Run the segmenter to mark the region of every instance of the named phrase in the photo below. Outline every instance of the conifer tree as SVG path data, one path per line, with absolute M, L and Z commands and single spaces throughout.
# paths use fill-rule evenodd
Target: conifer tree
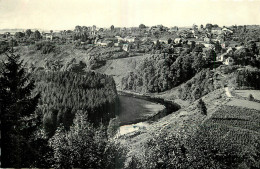
M 38 94 L 32 98 L 32 90 L 35 88 L 34 83 L 26 72 L 22 65 L 22 61 L 19 61 L 20 57 L 12 52 L 6 53 L 7 61 L 2 62 L 3 65 L 0 74 L 0 101 L 1 123 L 1 133 L 2 141 L 1 139 L 2 158 L 1 156 L 2 166 L 0 167 L 29 167 L 30 163 L 30 157 L 33 156 L 32 149 L 30 146 L 30 140 L 34 130 L 38 126 L 40 117 L 39 119 L 35 113 L 34 113 L 37 106 L 38 100 L 41 95 Z

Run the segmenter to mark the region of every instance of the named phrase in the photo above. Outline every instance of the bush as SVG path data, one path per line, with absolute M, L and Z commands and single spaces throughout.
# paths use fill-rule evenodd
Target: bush
M 42 55 L 43 54 L 47 54 L 55 51 L 55 45 L 48 41 L 44 42 L 39 42 L 35 44 L 36 51 L 37 50 L 41 50 Z
M 111 119 L 108 126 L 107 130 L 107 134 L 109 138 L 113 137 L 117 134 L 118 128 L 119 130 L 120 124 L 119 118 L 117 115 L 116 118 Z
M 250 101 L 254 101 L 254 98 L 252 94 L 249 94 L 248 99 Z
M 205 104 L 203 100 L 201 99 L 200 99 L 197 104 L 197 107 L 202 115 L 207 115 L 207 109 Z
M 151 137 L 147 142 L 145 146 L 145 154 L 144 159 L 140 160 L 142 165 L 143 165 L 143 168 L 188 168 L 189 164 L 188 160 L 186 156 L 187 155 L 187 151 L 184 145 L 179 138 L 174 135 L 170 133 L 163 132 L 156 136 Z

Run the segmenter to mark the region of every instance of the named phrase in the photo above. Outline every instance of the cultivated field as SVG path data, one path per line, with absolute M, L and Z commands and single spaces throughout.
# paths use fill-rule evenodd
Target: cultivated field
M 251 109 L 255 109 L 259 111 L 260 111 L 260 103 L 247 100 L 238 99 L 236 98 L 232 98 L 230 102 L 227 103 L 227 105 L 234 106 L 245 107 Z
M 235 94 L 236 94 L 242 97 L 247 98 L 248 98 L 248 97 L 251 93 L 252 95 L 255 99 L 260 100 L 260 91 L 258 90 L 235 90 Z

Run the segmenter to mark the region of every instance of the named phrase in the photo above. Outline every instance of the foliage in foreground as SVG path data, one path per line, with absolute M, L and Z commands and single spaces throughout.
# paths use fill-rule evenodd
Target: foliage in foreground
M 113 78 L 108 76 L 92 72 L 88 72 L 83 75 L 79 75 L 75 73 L 69 72 L 37 72 L 34 74 L 36 81 L 36 91 L 39 91 L 43 94 L 39 102 L 39 106 L 38 110 L 43 116 L 43 124 L 48 136 L 50 137 L 54 134 L 57 127 L 62 124 L 68 131 L 70 126 L 73 122 L 73 118 L 78 111 L 88 112 L 88 120 L 96 126 L 101 122 L 106 125 L 109 123 L 110 118 L 114 118 L 117 113 L 118 96 Z
M 123 154 L 117 155 L 118 152 L 123 152 L 118 146 L 107 140 L 105 128 L 101 126 L 100 128 L 94 128 L 92 124 L 88 122 L 87 117 L 84 113 L 77 113 L 74 122 L 69 131 L 66 131 L 62 128 L 58 128 L 54 136 L 50 140 L 50 145 L 54 151 L 54 167 L 61 168 L 69 168 L 73 167 L 88 168 L 115 168 L 122 167 L 122 162 Z M 121 164 L 119 163 L 121 159 Z
M 11 52 L 10 54 L 6 54 L 7 58 L 7 62 L 3 63 L 4 66 L 0 75 L 0 101 L 1 123 L 1 135 L 2 167 L 27 167 L 31 165 L 36 160 L 38 160 L 37 147 L 34 147 L 35 140 L 32 137 L 32 135 L 38 127 L 40 122 L 39 117 L 35 112 L 40 94 L 32 95 L 32 91 L 35 87 L 34 83 L 26 72 L 22 65 L 22 63 L 19 59 L 19 55 L 15 55 Z

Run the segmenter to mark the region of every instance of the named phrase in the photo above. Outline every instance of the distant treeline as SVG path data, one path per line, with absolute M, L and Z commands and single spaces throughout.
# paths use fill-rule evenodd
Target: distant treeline
M 45 129 L 49 136 L 52 136 L 59 125 L 63 124 L 64 127 L 68 129 L 71 125 L 74 117 L 77 112 L 86 112 L 90 122 L 97 126 L 102 122 L 104 124 L 108 124 L 110 119 L 110 118 L 114 118 L 118 111 L 117 108 L 118 101 L 118 97 L 115 84 L 113 78 L 106 75 L 96 73 L 92 72 L 88 72 L 84 75 L 80 75 L 70 72 L 47 72 L 39 71 L 34 74 L 34 78 L 36 81 L 36 91 L 41 93 L 41 98 L 39 102 L 38 110 L 43 116 L 43 125 Z

